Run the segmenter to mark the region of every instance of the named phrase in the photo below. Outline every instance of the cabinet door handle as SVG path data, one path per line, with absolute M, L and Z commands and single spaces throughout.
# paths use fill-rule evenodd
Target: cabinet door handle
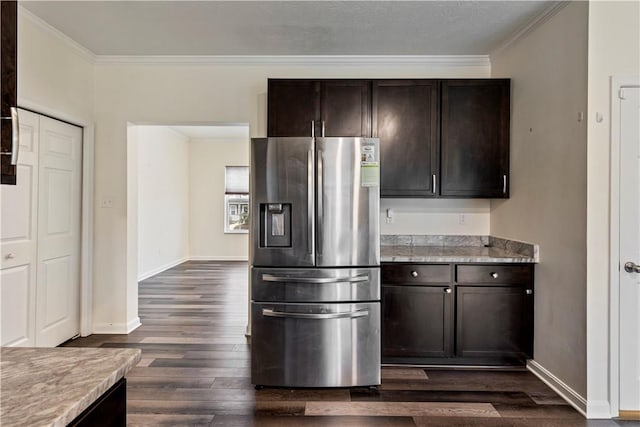
M 503 175 L 503 194 L 507 194 L 507 175 Z
M 452 293 L 452 289 L 450 288 L 445 288 L 444 291 L 446 294 L 450 294 Z
M 497 279 L 499 276 L 500 275 L 496 272 L 491 272 L 490 275 L 492 278 Z
M 436 189 L 437 189 L 436 175 L 434 174 L 432 175 L 432 179 L 433 193 L 435 194 L 437 193 Z
M 325 138 L 325 122 L 323 119 L 321 122 L 321 137 Z
M 14 166 L 18 164 L 19 144 L 19 122 L 18 111 L 17 107 L 10 107 L 11 117 L 2 117 L 1 120 L 11 120 L 12 132 L 12 144 L 11 151 L 2 151 L 0 154 L 3 155 L 11 156 L 10 160 L 10 164 Z
M 411 271 L 411 276 L 415 278 L 419 276 L 417 275 L 419 275 L 417 271 Z
M 525 291 L 527 295 L 531 295 L 533 292 L 533 290 L 531 289 L 526 289 L 526 291 Z
M 312 138 L 315 137 L 315 120 L 312 120 L 311 123 L 311 136 Z

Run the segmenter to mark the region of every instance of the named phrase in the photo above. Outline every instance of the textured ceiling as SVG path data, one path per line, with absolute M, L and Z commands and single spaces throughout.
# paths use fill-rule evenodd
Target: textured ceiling
M 555 2 L 541 1 L 240 1 L 21 1 L 22 6 L 97 55 L 470 55 L 487 54 Z

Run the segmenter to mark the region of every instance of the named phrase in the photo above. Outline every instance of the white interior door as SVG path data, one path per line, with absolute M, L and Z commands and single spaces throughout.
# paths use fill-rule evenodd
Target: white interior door
M 82 129 L 78 127 L 42 116 L 40 122 L 39 185 L 38 208 L 38 276 L 36 306 L 36 346 L 55 346 L 79 333 L 80 303 L 80 268 L 81 192 Z
M 37 235 L 37 208 L 39 115 L 20 109 L 19 116 L 19 125 L 20 145 L 17 172 L 17 185 L 2 185 L 0 190 L 1 206 L 1 223 L 0 234 L 1 256 L 0 283 L 1 328 L 0 346 L 35 346 L 35 318 Z
M 620 411 L 640 411 L 640 87 L 621 89 L 620 106 L 620 263 L 620 402 Z M 626 262 L 638 265 L 637 269 L 630 265 L 625 269 Z

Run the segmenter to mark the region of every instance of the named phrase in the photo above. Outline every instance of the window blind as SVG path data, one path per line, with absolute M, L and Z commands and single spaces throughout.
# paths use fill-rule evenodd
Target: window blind
M 249 166 L 225 166 L 225 194 L 249 194 Z

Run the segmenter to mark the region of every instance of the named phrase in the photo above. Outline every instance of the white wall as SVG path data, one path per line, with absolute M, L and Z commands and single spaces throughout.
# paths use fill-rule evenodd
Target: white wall
M 151 276 L 187 260 L 189 255 L 189 145 L 187 137 L 165 126 L 138 126 L 137 150 L 138 220 L 138 266 L 137 273 L 140 280 Z
M 512 77 L 511 170 L 511 197 L 507 200 L 491 200 L 491 235 L 538 243 L 540 247 L 541 260 L 536 269 L 534 358 L 537 363 L 563 382 L 583 399 L 587 397 L 586 354 L 586 274 L 587 248 L 586 244 L 587 198 L 587 120 L 578 121 L 578 113 L 587 111 L 587 34 L 588 2 L 572 2 L 537 29 L 505 50 L 492 57 L 492 77 Z
M 386 235 L 402 234 L 425 235 L 489 235 L 490 225 L 490 200 L 477 199 L 381 199 L 381 234 Z M 392 223 L 387 222 L 387 208 L 392 210 Z
M 640 2 L 592 1 L 589 5 L 589 48 L 588 145 L 587 250 L 587 342 L 588 362 L 587 371 L 588 379 L 587 390 L 590 406 L 588 412 L 590 416 L 607 416 L 613 409 L 613 415 L 617 417 L 617 408 L 610 408 L 609 369 L 609 316 L 608 305 L 610 285 L 609 280 L 610 269 L 618 267 L 609 265 L 609 234 L 610 220 L 609 216 L 610 180 L 610 134 L 611 130 L 610 111 L 610 76 L 631 75 L 640 76 Z M 604 119 L 599 124 L 595 119 L 599 112 Z
M 95 300 L 103 302 L 94 312 L 95 322 L 128 323 L 133 315 L 124 311 L 127 289 L 137 288 L 137 277 L 126 268 L 127 232 L 137 234 L 137 229 L 127 229 L 126 182 L 126 123 L 249 123 L 252 137 L 266 135 L 266 90 L 268 77 L 333 77 L 356 78 L 389 77 L 410 78 L 427 77 L 487 77 L 490 71 L 487 63 L 456 61 L 433 61 L 433 63 L 395 65 L 391 64 L 344 65 L 334 64 L 290 65 L 154 64 L 100 64 L 96 66 L 96 193 L 109 194 L 113 199 L 113 209 L 101 210 L 101 215 L 96 216 L 95 240 L 96 244 L 95 285 Z
M 192 139 L 189 143 L 190 183 L 189 187 L 190 197 L 190 251 L 191 259 L 238 260 L 248 260 L 248 234 L 224 234 L 224 225 L 225 166 L 249 166 L 249 139 Z

